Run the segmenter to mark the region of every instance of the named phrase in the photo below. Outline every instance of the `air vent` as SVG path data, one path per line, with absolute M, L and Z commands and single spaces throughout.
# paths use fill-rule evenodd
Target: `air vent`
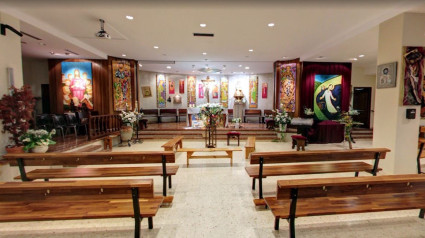
M 214 34 L 210 33 L 194 33 L 192 34 L 196 37 L 214 37 Z
M 21 32 L 22 34 L 29 37 L 39 41 L 43 40 L 37 37 L 22 31 Z
M 79 54 L 72 51 L 68 49 L 65 49 L 65 51 L 75 55 L 79 55 Z

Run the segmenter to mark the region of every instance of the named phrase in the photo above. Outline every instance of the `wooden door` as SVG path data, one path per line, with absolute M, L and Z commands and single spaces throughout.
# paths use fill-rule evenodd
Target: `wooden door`
M 353 98 L 353 109 L 358 110 L 360 114 L 356 116 L 352 116 L 355 121 L 363 123 L 364 124 L 358 127 L 365 128 L 370 128 L 370 124 L 371 104 L 371 96 L 372 88 L 370 87 L 354 87 Z
M 50 89 L 49 84 L 41 84 L 42 108 L 42 113 L 45 114 L 50 114 Z

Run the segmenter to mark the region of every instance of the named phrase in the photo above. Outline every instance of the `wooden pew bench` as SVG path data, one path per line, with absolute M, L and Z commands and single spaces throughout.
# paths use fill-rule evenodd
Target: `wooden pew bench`
M 233 166 L 233 152 L 236 151 L 242 151 L 242 149 L 240 148 L 181 148 L 176 151 L 178 152 L 187 152 L 187 168 L 189 165 L 189 160 L 192 159 L 216 159 L 229 158 L 230 160 L 230 165 Z M 224 155 L 192 155 L 197 152 L 226 152 L 226 154 Z
M 175 122 L 179 122 L 178 121 L 177 109 L 161 109 L 159 110 L 159 114 L 158 118 L 160 123 L 162 122 L 162 118 L 165 117 L 173 117 L 175 118 Z
M 53 220 L 87 219 L 131 217 L 135 218 L 135 238 L 140 237 L 140 223 L 143 218 L 148 218 L 149 229 L 153 229 L 153 216 L 155 216 L 163 200 L 162 196 L 158 197 L 154 197 L 153 179 L 146 179 L 142 180 L 92 180 L 41 182 L 0 182 L 0 222 L 36 221 Z
M 160 147 L 163 147 L 164 149 L 164 151 L 173 151 L 178 149 L 178 147 L 182 148 L 182 141 L 184 137 L 185 136 L 177 136 L 167 142 Z
M 187 118 L 187 109 L 178 109 L 178 119 L 179 123 L 181 121 L 181 117 Z
M 244 120 L 245 124 L 247 122 L 246 119 L 248 117 L 258 117 L 259 119 L 259 123 L 263 122 L 262 121 L 262 119 L 261 110 L 259 109 L 245 109 Z
M 143 118 L 146 118 L 153 117 L 157 119 L 157 122 L 160 122 L 160 118 L 158 114 L 158 109 L 144 109 L 142 110 L 143 114 Z
M 30 181 L 39 179 L 43 179 L 47 181 L 50 179 L 77 178 L 116 177 L 143 176 L 163 176 L 163 195 L 166 203 L 172 202 L 173 198 L 172 196 L 167 197 L 167 176 L 170 189 L 172 186 L 171 176 L 177 173 L 179 166 L 175 165 L 166 165 L 170 163 L 175 163 L 175 155 L 173 152 L 157 151 L 134 151 L 132 152 L 95 152 L 77 153 L 73 152 L 69 153 L 25 153 L 9 154 L 3 155 L 4 160 L 8 161 L 11 166 L 19 166 L 20 176 L 15 178 L 24 181 Z M 51 166 L 55 165 L 70 166 L 93 165 L 133 164 L 147 164 L 145 163 L 154 164 L 160 162 L 161 166 L 116 167 L 109 167 L 101 168 L 93 167 L 87 168 L 83 167 L 74 167 L 42 169 L 36 169 L 26 173 L 25 166 Z
M 372 212 L 401 210 L 416 209 L 420 209 L 419 217 L 424 219 L 425 197 L 425 175 L 412 174 L 410 175 L 391 175 L 375 177 L 330 178 L 312 179 L 286 180 L 279 180 L 277 183 L 277 193 L 276 197 L 266 197 L 265 201 L 275 217 L 275 230 L 279 230 L 279 219 L 289 219 L 290 229 L 290 237 L 295 238 L 295 218 L 310 216 Z
M 249 166 L 245 168 L 247 173 L 253 179 L 252 184 L 252 189 L 255 190 L 255 179 L 259 179 L 259 199 L 254 199 L 255 205 L 265 205 L 263 198 L 262 180 L 267 177 L 272 176 L 298 175 L 332 173 L 337 173 L 354 172 L 357 177 L 360 171 L 370 173 L 375 176 L 380 169 L 378 167 L 380 159 L 384 159 L 386 155 L 390 150 L 385 148 L 371 148 L 369 149 L 337 150 L 303 151 L 266 152 L 255 152 L 250 154 L 250 164 L 259 164 L 255 166 Z M 374 165 L 362 161 L 348 162 L 353 160 L 374 160 Z M 278 165 L 286 163 L 300 163 L 303 162 L 313 162 L 315 163 L 302 164 Z M 272 164 L 265 167 L 264 164 Z
M 245 145 L 245 158 L 248 159 L 250 154 L 250 153 L 255 152 L 255 143 L 256 139 L 253 135 L 252 137 L 249 137 L 248 136 L 247 141 Z

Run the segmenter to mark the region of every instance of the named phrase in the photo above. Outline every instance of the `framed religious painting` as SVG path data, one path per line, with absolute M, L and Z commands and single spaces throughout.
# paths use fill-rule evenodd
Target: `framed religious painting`
M 313 105 L 316 118 L 321 121 L 328 120 L 337 120 L 340 115 L 341 111 L 342 83 L 342 75 L 315 75 L 314 94 L 314 101 Z
M 249 108 L 257 108 L 258 106 L 258 76 L 251 76 L 249 79 Z
M 378 89 L 383 88 L 389 88 L 396 87 L 397 71 L 397 62 L 391 62 L 393 63 L 383 64 L 378 66 L 377 69 L 377 87 Z
M 93 90 L 92 67 L 92 63 L 88 62 L 61 62 L 62 79 L 62 83 L 63 103 L 65 110 L 69 110 L 72 104 L 76 107 L 81 107 L 84 103 L 89 109 L 93 109 Z
M 174 94 L 175 92 L 175 84 L 174 80 L 169 80 L 169 94 Z
M 403 79 L 404 86 L 403 105 L 420 105 L 424 106 L 424 98 L 423 94 L 424 92 L 423 88 L 425 71 L 425 58 L 425 47 L 404 47 L 403 49 L 404 77 L 404 81 Z M 421 116 L 423 116 L 423 111 L 421 108 Z
M 165 108 L 166 106 L 166 99 L 167 101 L 166 94 L 166 83 L 165 76 L 162 74 L 158 74 L 157 77 L 157 107 L 160 108 Z
M 262 83 L 262 97 L 263 99 L 267 98 L 268 88 L 268 84 L 266 83 Z
M 185 90 L 184 91 L 185 83 L 185 79 L 179 79 L 179 92 L 180 94 L 184 94 Z
M 142 93 L 143 97 L 152 97 L 151 88 L 150 86 L 142 86 L 141 89 L 142 89 Z

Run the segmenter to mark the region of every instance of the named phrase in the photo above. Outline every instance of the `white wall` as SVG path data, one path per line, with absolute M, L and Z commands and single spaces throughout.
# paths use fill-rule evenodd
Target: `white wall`
M 6 32 L 6 36 L 0 35 L 0 94 L 1 96 L 8 92 L 9 82 L 8 84 L 7 72 L 6 68 L 11 67 L 14 71 L 14 82 L 16 87 L 21 87 L 23 84 L 22 69 L 21 48 L 20 37 L 8 30 Z M 17 172 L 17 169 L 10 169 L 9 165 L 0 165 L 0 181 L 12 180 L 13 176 Z M 0 11 L 0 22 L 3 24 L 7 24 L 13 27 L 18 30 L 20 29 L 20 24 L 19 20 L 8 15 Z M 0 153 L 3 154 L 5 153 L 5 146 L 9 144 L 8 135 L 2 133 L 0 136 Z M 12 173 L 13 170 L 15 173 Z
M 220 99 L 220 77 L 227 77 L 229 84 L 228 94 L 229 100 L 229 108 L 233 108 L 233 97 L 237 84 L 241 87 L 247 101 L 246 108 L 248 108 L 249 92 L 249 75 L 232 75 L 228 76 L 216 75 L 210 75 L 210 79 L 216 81 L 210 84 L 210 103 L 218 103 Z M 139 83 L 140 107 L 144 109 L 153 109 L 157 108 L 156 95 L 156 75 L 161 73 L 141 71 L 139 74 Z M 273 95 L 274 89 L 273 78 L 273 74 L 261 74 L 257 76 L 259 77 L 258 87 L 259 91 L 258 96 L 258 109 L 273 109 Z M 181 94 L 182 98 L 182 104 L 176 104 L 168 102 L 166 104 L 166 108 L 187 108 L 187 75 L 165 74 L 167 91 L 167 98 L 171 95 L 171 99 L 175 95 L 179 94 L 179 79 L 185 79 L 185 93 Z M 202 99 L 198 98 L 198 86 L 208 75 L 200 75 L 196 77 L 196 105 L 200 105 L 207 102 L 206 96 Z M 268 97 L 263 100 L 261 93 L 261 86 L 263 82 L 268 82 Z M 151 86 L 152 97 L 143 97 L 141 89 L 142 86 Z M 215 83 L 217 83 L 219 87 L 219 95 L 218 99 L 212 99 L 212 88 Z M 170 95 L 168 89 L 169 85 L 169 80 L 175 80 L 175 94 Z
M 367 73 L 364 68 L 354 66 L 352 69 L 352 74 L 351 83 L 354 91 L 354 87 L 372 87 L 371 104 L 370 127 L 373 128 L 374 116 L 375 97 L 376 75 L 367 75 Z M 353 97 L 351 97 L 351 105 L 354 105 L 352 104 L 353 100 Z
M 23 80 L 25 85 L 31 86 L 32 91 L 35 97 L 41 97 L 41 84 L 49 84 L 48 67 L 48 60 L 46 59 L 22 58 Z M 41 100 L 37 100 L 35 109 L 38 115 L 42 113 L 42 107 Z

